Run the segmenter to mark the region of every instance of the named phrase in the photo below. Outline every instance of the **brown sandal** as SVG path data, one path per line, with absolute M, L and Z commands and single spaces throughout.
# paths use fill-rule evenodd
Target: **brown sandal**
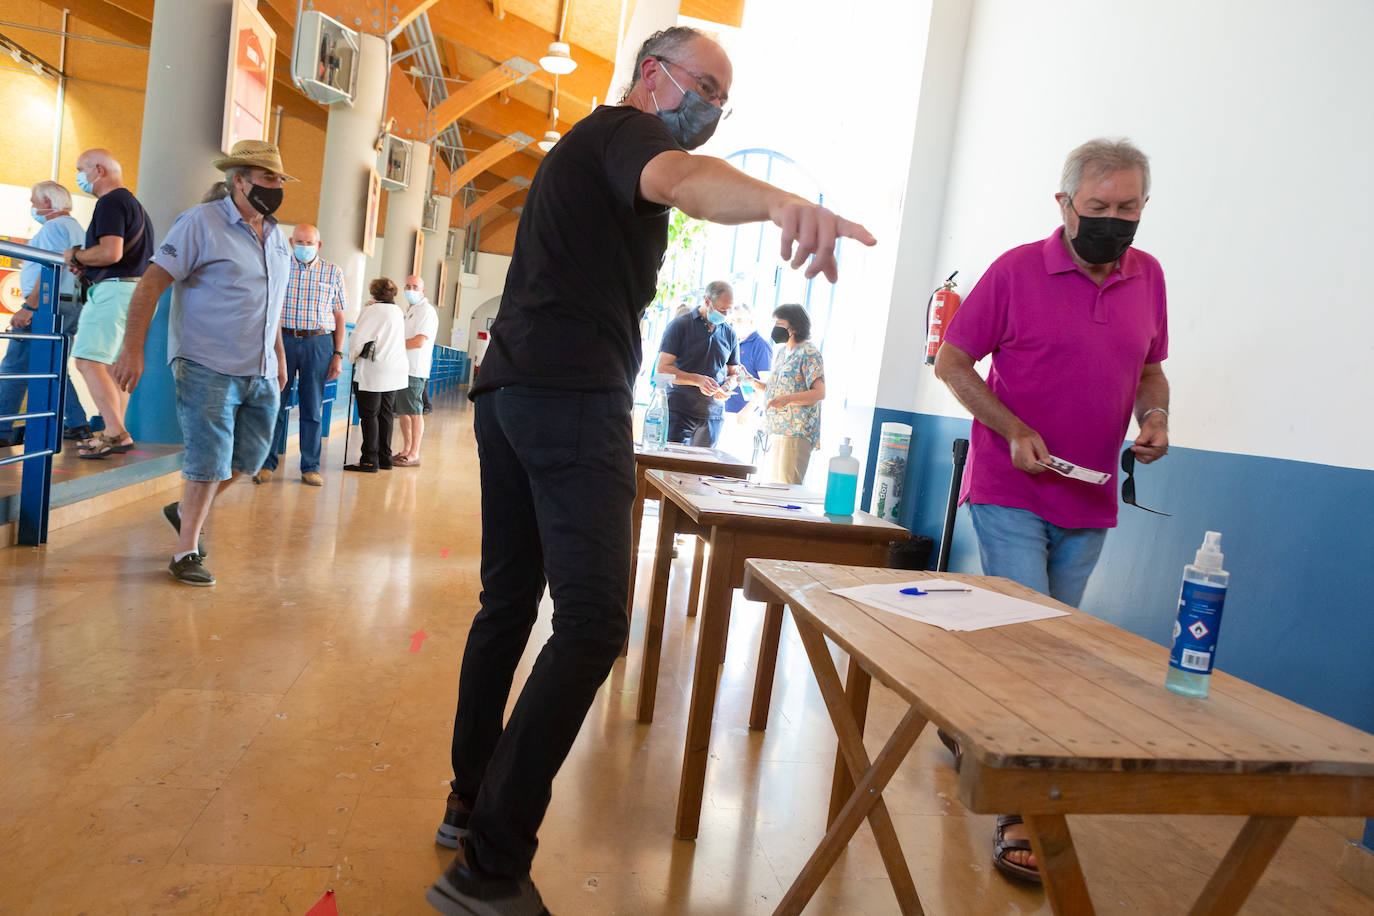
M 994 848 L 993 863 L 995 868 L 1007 876 L 1027 883 L 1042 884 L 1042 877 L 1038 868 L 1019 864 L 1008 859 L 1006 854 L 1012 851 L 1022 851 L 1033 852 L 1030 841 L 1022 839 L 1009 840 L 1005 838 L 1005 831 L 1007 827 L 1025 823 L 1020 815 L 1010 814 L 997 816 L 996 828 L 994 838 Z
M 134 448 L 135 444 L 131 437 L 127 443 L 120 443 L 102 433 L 92 437 L 78 448 L 78 457 L 82 459 L 102 459 L 112 454 L 125 454 Z

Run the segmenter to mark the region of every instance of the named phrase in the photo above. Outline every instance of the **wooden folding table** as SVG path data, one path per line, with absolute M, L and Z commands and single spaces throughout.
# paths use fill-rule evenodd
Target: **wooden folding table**
M 1374 737 L 1218 670 L 1213 674 L 1209 699 L 1179 696 L 1163 688 L 1168 649 L 1002 578 L 938 574 L 1072 612 L 1068 616 L 978 631 L 950 632 L 833 595 L 834 588 L 926 578 L 931 574 L 768 560 L 749 561 L 744 594 L 754 600 L 788 604 L 837 732 L 845 792 L 832 796 L 829 832 L 775 910 L 782 915 L 800 913 L 865 817 L 869 819 L 903 913 L 922 911 L 882 796 L 883 789 L 928 721 L 940 727 L 962 744 L 959 798 L 973 812 L 1022 814 L 1055 913 L 1092 913 L 1092 905 L 1065 818 L 1070 814 L 1169 814 L 1246 815 L 1248 819 L 1191 912 L 1235 914 L 1299 816 L 1374 816 Z M 869 761 L 862 739 L 869 679 L 876 678 L 909 704 L 908 711 L 876 759 Z M 849 653 L 848 688 L 842 687 L 825 639 Z M 1173 610 L 1162 608 L 1162 630 Z
M 638 709 L 639 722 L 649 723 L 653 716 L 674 533 L 691 534 L 708 541 L 710 549 L 693 680 L 675 832 L 680 839 L 694 839 L 698 831 L 719 665 L 723 662 L 734 588 L 742 587 L 745 560 L 754 556 L 836 561 L 868 565 L 885 565 L 890 543 L 908 540 L 908 530 L 861 511 L 846 517 L 825 516 L 815 507 L 792 510 L 737 504 L 694 477 L 652 469 L 644 475 L 650 488 L 662 494 L 649 617 L 646 627 Z M 762 730 L 766 723 L 783 610 L 781 601 L 771 598 L 767 607 L 749 727 Z

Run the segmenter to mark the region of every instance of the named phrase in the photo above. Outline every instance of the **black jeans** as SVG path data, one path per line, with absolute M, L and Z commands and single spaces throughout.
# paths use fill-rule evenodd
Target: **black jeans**
M 482 488 L 481 608 L 472 624 L 463 658 L 453 736 L 454 790 L 470 809 L 468 849 L 483 870 L 506 878 L 527 875 L 537 846 L 537 832 L 550 801 L 552 783 L 626 638 L 631 516 L 635 488 L 630 395 L 626 392 L 574 392 L 508 387 L 477 396 L 474 418 Z M 501 724 L 517 664 L 526 646 L 547 581 L 553 602 L 552 635 L 543 646 L 507 722 Z
M 362 439 L 360 463 L 391 467 L 391 445 L 395 392 L 370 392 L 357 389 L 355 384 L 355 397 L 359 414 Z

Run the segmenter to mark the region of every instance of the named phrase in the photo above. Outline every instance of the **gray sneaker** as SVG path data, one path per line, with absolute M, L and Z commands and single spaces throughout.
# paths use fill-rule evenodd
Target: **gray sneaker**
M 460 844 L 457 856 L 444 874 L 438 878 L 426 893 L 426 899 L 434 909 L 449 916 L 550 916 L 529 876 L 519 879 L 507 879 L 490 876 L 471 866 L 466 859 L 466 844 Z
M 184 584 L 195 586 L 213 586 L 216 580 L 203 564 L 202 557 L 195 553 L 191 553 L 179 560 L 173 560 L 169 565 L 169 573 L 178 581 Z
M 179 511 L 179 501 L 169 504 L 163 508 L 163 513 L 164 517 L 179 536 L 181 523 Z M 197 539 L 197 552 L 203 560 L 208 554 L 205 542 L 202 537 Z

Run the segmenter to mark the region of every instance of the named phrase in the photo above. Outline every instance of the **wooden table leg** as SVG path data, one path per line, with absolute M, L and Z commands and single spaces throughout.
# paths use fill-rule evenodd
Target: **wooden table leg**
M 903 914 L 922 913 L 917 892 L 881 792 L 913 745 L 927 721 L 914 707 L 909 710 L 877 758 L 870 764 L 863 741 L 862 730 L 855 720 L 823 635 L 814 625 L 794 615 L 794 620 L 816 677 L 851 777 L 858 785 L 829 829 L 825 838 L 785 896 L 777 912 L 800 912 L 835 861 L 864 817 L 868 818 L 877 845 Z M 851 659 L 850 670 L 860 667 Z M 789 909 L 789 900 L 796 910 Z
M 866 722 L 866 716 L 870 694 L 871 678 L 860 666 L 851 659 L 848 664 L 845 688 L 846 702 L 862 735 Z M 838 817 L 840 811 L 855 787 L 842 749 L 837 748 L 827 825 L 833 824 Z
M 680 510 L 671 500 L 660 500 L 660 521 L 654 561 L 650 602 L 646 624 L 638 703 L 638 721 L 647 724 L 653 721 L 667 595 L 674 537 Z
M 1091 916 L 1094 911 L 1065 817 L 1061 815 L 1022 815 L 1030 836 L 1032 847 L 1043 882 L 1045 892 L 1054 913 Z
M 693 561 L 686 614 L 688 618 L 697 617 L 702 581 L 706 546 L 703 538 L 694 538 Z
M 631 558 L 629 588 L 626 607 L 627 621 L 632 621 L 634 605 L 639 551 L 645 500 L 647 495 L 648 485 L 642 468 L 636 466 L 636 493 L 632 507 Z M 627 629 L 627 636 L 621 652 L 622 657 L 628 656 L 629 638 Z
M 699 630 L 676 819 L 676 836 L 681 839 L 695 839 L 698 833 L 715 700 L 725 639 L 722 629 L 728 627 L 729 610 L 734 590 L 730 576 L 735 536 L 729 529 L 715 528 L 711 540 L 710 562 L 707 569 L 704 601 Z
M 1194 916 L 1228 916 L 1238 912 L 1270 861 L 1296 822 L 1296 817 L 1253 816 L 1249 818 L 1190 912 Z
M 766 730 L 784 609 L 784 605 L 780 603 L 767 603 L 765 611 L 765 618 L 756 673 L 756 680 L 748 728 L 758 731 Z

